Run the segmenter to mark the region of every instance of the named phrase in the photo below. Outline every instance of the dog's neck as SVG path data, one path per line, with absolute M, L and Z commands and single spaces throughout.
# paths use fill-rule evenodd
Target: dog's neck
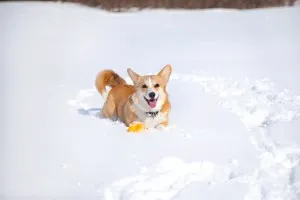
M 147 115 L 150 117 L 155 118 L 158 114 L 160 111 L 157 111 L 153 112 L 146 112 L 146 116 Z

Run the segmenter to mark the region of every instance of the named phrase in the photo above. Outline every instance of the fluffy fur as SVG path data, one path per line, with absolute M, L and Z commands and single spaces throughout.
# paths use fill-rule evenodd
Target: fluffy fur
M 125 80 L 112 70 L 103 70 L 97 75 L 95 83 L 96 87 L 100 93 L 105 98 L 105 102 L 101 111 L 102 117 L 109 118 L 113 120 L 118 119 L 123 122 L 128 126 L 138 122 L 144 123 L 146 128 L 151 128 L 166 127 L 168 124 L 169 113 L 171 107 L 166 89 L 172 71 L 172 67 L 170 65 L 166 65 L 157 75 L 151 75 L 141 76 L 128 67 L 127 72 L 134 84 L 132 85 L 127 84 Z M 111 90 L 107 93 L 106 86 L 110 86 Z

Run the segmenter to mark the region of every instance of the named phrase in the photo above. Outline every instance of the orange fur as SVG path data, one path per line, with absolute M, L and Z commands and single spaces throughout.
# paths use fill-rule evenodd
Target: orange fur
M 164 117 L 161 122 L 159 120 L 159 124 L 163 126 L 168 126 L 168 115 L 170 111 L 170 104 L 166 90 L 166 85 L 171 72 L 171 67 L 172 66 L 168 65 L 156 75 L 146 76 L 140 76 L 135 73 L 130 69 L 127 70 L 135 85 L 130 85 L 126 84 L 125 80 L 113 71 L 111 70 L 103 70 L 97 75 L 95 83 L 96 87 L 100 93 L 104 97 L 106 94 L 106 86 L 112 87 L 108 94 L 105 102 L 101 111 L 102 116 L 106 118 L 114 119 L 118 118 L 128 126 L 135 122 L 139 122 L 144 123 L 144 121 L 140 121 L 139 115 L 136 106 L 141 104 L 141 101 L 145 101 L 144 99 L 138 98 L 136 94 L 138 89 L 139 90 L 144 93 L 144 88 L 142 88 L 142 85 L 145 81 L 150 79 L 157 84 L 159 84 L 164 97 L 161 101 L 163 101 L 161 106 L 160 111 Z M 153 91 L 158 91 L 159 89 L 153 86 Z
M 116 73 L 112 70 L 102 70 L 97 76 L 95 84 L 96 84 L 96 87 L 103 97 L 105 96 L 106 90 L 106 86 L 108 86 L 113 87 L 118 85 L 122 85 L 126 84 L 126 81 L 122 78 Z

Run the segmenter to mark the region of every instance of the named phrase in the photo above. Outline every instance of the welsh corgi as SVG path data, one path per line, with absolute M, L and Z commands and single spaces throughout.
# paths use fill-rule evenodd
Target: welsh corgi
M 105 100 L 105 102 L 101 111 L 101 116 L 105 118 L 109 118 L 112 120 L 119 120 L 124 123 L 128 127 L 133 124 L 138 123 L 142 123 L 146 129 L 151 128 L 164 128 L 168 126 L 169 114 L 171 106 L 166 88 L 173 68 L 169 65 L 167 65 L 162 68 L 159 73 L 155 75 L 151 75 L 141 76 L 128 67 L 127 72 L 133 83 L 133 85 L 127 84 L 125 80 L 112 70 L 106 70 L 100 71 L 96 77 L 95 84 L 96 88 Z M 106 86 L 112 87 L 108 93 L 106 90 Z

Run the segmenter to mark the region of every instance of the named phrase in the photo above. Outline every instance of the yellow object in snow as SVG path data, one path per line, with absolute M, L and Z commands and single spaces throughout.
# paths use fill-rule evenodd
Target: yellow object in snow
M 136 124 L 132 124 L 128 127 L 127 131 L 130 132 L 139 132 L 143 130 L 144 130 L 144 124 L 142 123 L 134 123 Z

